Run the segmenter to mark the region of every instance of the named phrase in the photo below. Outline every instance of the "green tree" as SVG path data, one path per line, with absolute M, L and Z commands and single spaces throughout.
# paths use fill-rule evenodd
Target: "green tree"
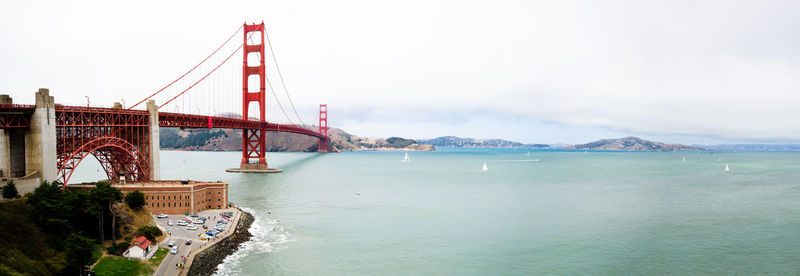
M 77 189 L 69 189 L 64 191 L 63 208 L 59 214 L 70 222 L 70 226 L 75 231 L 82 232 L 82 235 L 89 237 L 96 237 L 99 233 L 97 227 L 93 227 L 96 223 L 99 213 L 99 209 L 92 207 L 96 205 L 92 196 L 91 190 Z
M 130 192 L 125 195 L 125 199 L 124 199 L 126 203 L 131 209 L 135 209 L 137 210 L 144 206 L 146 202 L 145 201 L 145 195 L 141 192 L 137 190 L 136 191 Z
M 43 181 L 28 197 L 26 202 L 35 209 L 31 213 L 31 220 L 36 224 L 40 226 L 43 231 L 56 236 L 63 237 L 68 233 L 67 229 L 70 229 L 68 221 L 62 215 L 64 208 L 63 202 L 64 200 L 64 194 L 61 189 L 61 185 L 57 182 L 51 182 Z
M 7 199 L 15 198 L 19 198 L 20 196 L 13 180 L 9 181 L 8 181 L 6 185 L 2 187 L 2 196 Z
M 98 182 L 95 188 L 91 192 L 94 204 L 91 209 L 93 213 L 99 213 L 98 219 L 100 235 L 100 240 L 105 242 L 104 227 L 104 219 L 106 211 L 111 212 L 112 223 L 111 227 L 112 231 L 112 241 L 115 241 L 115 232 L 116 228 L 115 221 L 116 216 L 113 212 L 112 206 L 114 202 L 119 202 L 122 197 L 121 191 L 119 189 L 112 187 L 110 183 L 104 182 Z
M 155 241 L 155 238 L 160 236 L 163 235 L 162 231 L 157 227 L 153 225 L 145 225 L 143 226 L 142 226 L 138 229 L 137 234 L 140 235 L 145 236 L 148 240 L 153 241 Z
M 74 233 L 72 233 L 66 241 L 66 259 L 67 263 L 62 272 L 67 275 L 78 275 L 83 267 L 90 264 L 92 261 L 92 257 L 94 246 L 94 242 L 90 239 Z

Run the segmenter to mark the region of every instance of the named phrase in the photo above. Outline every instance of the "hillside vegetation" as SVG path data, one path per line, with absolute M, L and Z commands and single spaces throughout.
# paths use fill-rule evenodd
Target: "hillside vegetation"
M 695 147 L 677 144 L 668 144 L 646 140 L 636 137 L 623 137 L 625 138 L 613 139 L 604 139 L 589 143 L 576 145 L 569 147 L 565 147 L 565 149 L 594 150 L 625 151 L 703 151 L 704 149 Z
M 464 138 L 452 136 L 443 136 L 431 139 L 423 139 L 419 140 L 420 144 L 432 145 L 438 147 L 456 147 L 479 148 L 548 148 L 550 145 L 542 144 L 525 144 L 517 142 L 500 139 L 486 139 Z
M 146 209 L 130 210 L 116 203 L 121 201 L 121 192 L 107 183 L 99 183 L 91 190 L 68 189 L 63 191 L 57 182 L 44 182 L 31 193 L 20 199 L 4 201 L 0 202 L 0 256 L 0 275 L 78 275 L 84 267 L 98 260 L 104 247 L 103 242 L 110 239 L 126 240 L 135 235 L 134 228 L 138 225 L 144 224 L 151 219 Z M 127 242 L 121 242 L 108 248 L 110 253 L 112 248 L 117 254 L 127 248 Z
M 211 151 L 240 151 L 242 146 L 241 130 L 235 129 L 214 130 L 200 129 L 189 129 L 183 130 L 176 128 L 160 128 L 160 139 L 161 147 L 165 149 Z M 386 148 L 413 150 L 433 150 L 434 146 L 426 145 L 421 145 L 414 140 L 397 137 L 392 137 L 387 139 L 379 138 L 365 138 L 350 134 L 338 128 L 329 128 L 328 133 L 331 139 L 331 145 L 328 151 L 344 151 L 367 150 Z M 315 152 L 318 148 L 318 138 L 300 134 L 280 132 L 267 132 L 266 141 L 266 151 L 296 151 Z

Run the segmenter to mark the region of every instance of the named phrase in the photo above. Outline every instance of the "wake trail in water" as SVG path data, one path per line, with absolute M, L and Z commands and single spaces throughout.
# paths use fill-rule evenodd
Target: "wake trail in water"
M 260 254 L 277 252 L 287 247 L 282 245 L 289 242 L 297 241 L 290 238 L 290 233 L 280 224 L 280 220 L 268 218 L 261 214 L 257 214 L 252 209 L 246 208 L 241 208 L 242 210 L 254 215 L 255 219 L 249 230 L 252 236 L 248 241 L 241 244 L 236 252 L 226 257 L 218 267 L 214 275 L 222 276 L 235 275 L 239 275 L 242 273 L 239 264 L 245 256 L 254 256 Z

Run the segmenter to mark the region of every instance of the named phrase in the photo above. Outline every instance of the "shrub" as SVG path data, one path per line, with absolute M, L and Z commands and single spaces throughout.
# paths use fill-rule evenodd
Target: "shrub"
M 107 250 L 109 254 L 121 256 L 130 246 L 130 243 L 126 242 L 122 242 L 115 245 L 113 245 L 107 248 Z
M 143 193 L 137 190 L 126 194 L 124 199 L 127 205 L 132 209 L 137 210 L 141 208 L 141 207 L 145 205 L 145 197 Z
M 12 181 L 8 181 L 6 185 L 2 187 L 2 196 L 7 199 L 15 198 L 19 198 L 20 196 L 13 180 Z
M 162 231 L 157 227 L 153 225 L 143 225 L 145 226 L 141 226 L 138 230 L 136 234 L 144 236 L 149 240 L 155 242 L 155 238 L 160 236 L 163 235 Z

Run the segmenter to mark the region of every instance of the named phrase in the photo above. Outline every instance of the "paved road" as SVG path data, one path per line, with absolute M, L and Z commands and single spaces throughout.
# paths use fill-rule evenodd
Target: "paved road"
M 199 216 L 204 216 L 208 218 L 204 224 L 191 224 L 198 226 L 198 230 L 188 230 L 186 226 L 178 226 L 176 222 L 186 218 L 184 214 L 171 215 L 167 218 L 161 218 L 153 217 L 154 221 L 163 229 L 168 230 L 167 238 L 158 245 L 167 249 L 170 241 L 174 241 L 176 245 L 179 249 L 177 254 L 168 253 L 154 274 L 155 276 L 170 275 L 178 275 L 179 271 L 176 264 L 185 262 L 181 256 L 188 256 L 191 250 L 195 250 L 209 241 L 202 241 L 198 234 L 203 233 L 203 225 L 211 229 L 216 225 L 218 220 L 222 219 L 221 213 L 227 211 L 239 212 L 237 209 L 230 208 L 221 210 L 207 210 L 199 213 Z M 185 245 L 186 240 L 192 240 L 192 245 Z M 168 226 L 168 219 L 173 221 L 173 226 Z M 227 229 L 232 226 L 232 222 L 229 222 Z
M 154 274 L 155 275 L 178 275 L 179 270 L 176 265 L 178 263 L 183 263 L 181 256 L 187 256 L 194 245 L 194 241 L 192 245 L 185 245 L 186 239 L 184 238 L 171 238 L 166 240 L 159 244 L 160 248 L 161 247 L 169 248 L 168 243 L 172 240 L 179 249 L 177 254 L 173 254 L 169 252 L 160 265 Z

